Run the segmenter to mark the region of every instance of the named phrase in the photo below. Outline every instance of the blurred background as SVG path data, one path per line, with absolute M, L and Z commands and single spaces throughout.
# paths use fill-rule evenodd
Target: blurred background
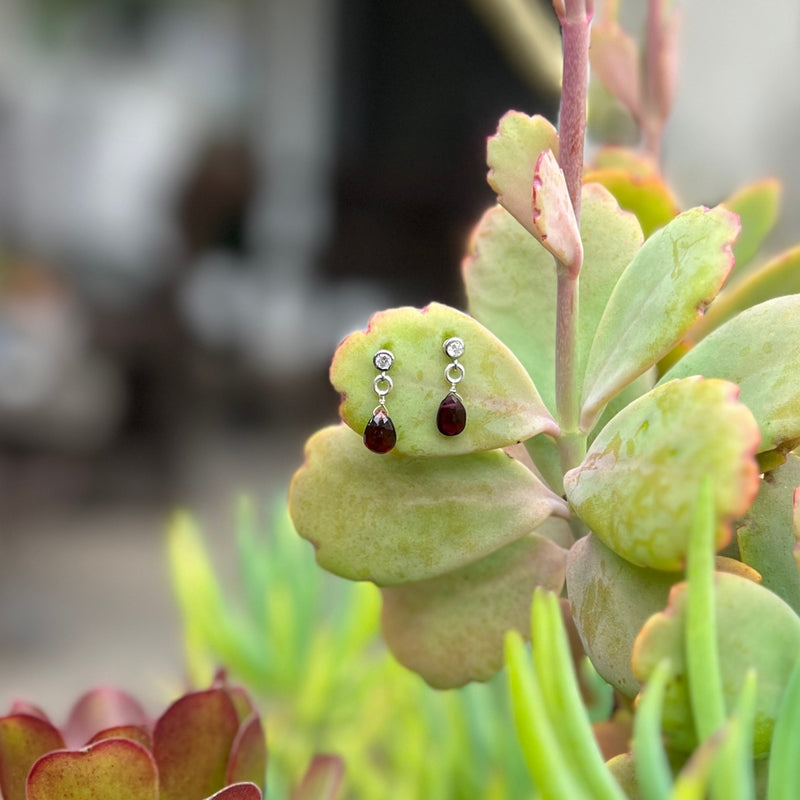
M 336 418 L 337 399 L 327 382 L 327 366 L 338 341 L 381 307 L 439 301 L 463 307 L 458 270 L 470 228 L 494 198 L 485 181 L 485 140 L 509 107 L 556 119 L 560 44 L 552 12 L 541 2 L 534 33 L 513 25 L 513 0 L 62 0 L 0 0 L 0 709 L 22 696 L 62 715 L 72 697 L 95 683 L 116 683 L 159 705 L 182 678 L 179 626 L 167 579 L 163 534 L 167 515 L 178 506 L 196 511 L 222 567 L 234 557 L 229 539 L 236 495 L 243 491 L 266 503 L 284 492 L 310 431 Z M 800 167 L 797 151 L 800 116 L 800 11 L 795 0 L 768 0 L 760 4 L 689 0 L 684 5 L 678 100 L 665 142 L 665 168 L 685 206 L 717 203 L 745 181 L 774 173 L 784 180 L 784 211 L 774 248 L 799 237 Z M 634 31 L 640 30 L 643 3 L 621 3 Z

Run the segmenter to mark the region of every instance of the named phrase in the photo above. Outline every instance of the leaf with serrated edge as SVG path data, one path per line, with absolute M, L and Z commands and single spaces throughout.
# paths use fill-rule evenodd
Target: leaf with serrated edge
M 642 626 L 651 615 L 664 608 L 671 588 L 678 578 L 675 574 L 638 567 L 616 554 L 594 535 L 590 534 L 577 541 L 570 550 L 567 561 L 566 581 L 572 615 L 585 650 L 600 675 L 627 697 L 634 697 L 639 689 L 639 682 L 634 678 L 630 664 L 630 653 L 634 642 Z
M 524 440 L 541 432 L 557 435 L 559 431 L 526 371 L 513 354 L 497 337 L 469 316 L 444 305 L 433 303 L 423 309 L 404 307 L 378 312 L 371 318 L 367 330 L 354 332 L 341 343 L 334 356 L 330 374 L 333 387 L 342 394 L 340 413 L 344 422 L 361 435 L 378 404 L 372 383 L 378 373 L 373 363 L 373 355 L 384 348 L 390 350 L 396 359 L 387 374 L 393 380 L 393 389 L 386 398 L 386 408 L 397 432 L 397 444 L 390 455 L 427 456 L 455 455 L 507 446 Z M 458 436 L 443 436 L 436 427 L 436 409 L 451 388 L 443 373 L 451 360 L 443 351 L 442 343 L 454 335 L 464 340 L 465 350 L 458 362 L 465 368 L 465 375 L 457 390 L 467 410 L 466 429 Z
M 502 667 L 504 633 L 514 628 L 528 639 L 530 624 L 530 607 L 534 588 L 539 584 L 558 593 L 563 587 L 566 552 L 549 540 L 533 533 L 467 566 L 433 579 L 383 589 L 382 628 L 389 648 L 400 662 L 420 675 L 432 686 L 439 689 L 459 687 L 471 681 L 487 681 Z
M 534 236 L 571 274 L 576 275 L 580 269 L 583 259 L 582 243 L 575 214 L 567 187 L 565 177 L 552 151 L 546 150 L 540 154 L 535 166 L 532 196 Z
M 719 291 L 732 266 L 731 246 L 738 232 L 738 219 L 729 211 L 718 207 L 714 209 L 697 208 L 683 213 L 648 239 L 620 278 L 607 304 L 590 351 L 584 380 L 581 419 L 581 427 L 587 431 L 605 404 L 624 387 L 654 364 L 677 343 Z
M 758 468 L 754 457 L 759 441 L 758 428 L 748 407 L 736 401 L 739 389 L 730 382 L 692 377 L 659 386 L 624 409 L 598 434 L 581 465 L 565 474 L 564 487 L 570 504 L 593 532 L 615 552 L 635 564 L 666 570 L 679 570 L 684 564 L 698 481 L 706 474 L 712 478 L 715 489 L 715 506 L 720 522 L 715 543 L 719 549 L 730 540 L 729 520 L 745 512 L 758 489 Z
M 727 380 L 740 385 L 740 401 L 749 407 L 758 422 L 762 437 L 759 453 L 794 443 L 800 435 L 800 392 L 798 388 L 798 366 L 800 362 L 800 293 L 771 300 L 744 311 L 714 331 L 681 359 L 663 376 L 660 383 L 688 375 L 699 375 Z
M 532 378 L 548 408 L 555 409 L 554 385 L 556 278 L 552 257 L 500 206 L 486 212 L 472 235 L 469 251 L 462 267 L 470 310 L 474 317 L 510 347 Z M 576 372 L 580 377 L 600 318 L 617 281 L 642 244 L 643 238 L 636 217 L 621 210 L 610 193 L 598 184 L 586 184 L 582 191 L 581 233 L 583 238 L 584 258 L 580 277 L 581 299 L 578 309 L 578 346 Z
M 749 668 L 755 668 L 758 675 L 754 753 L 756 757 L 766 755 L 781 697 L 800 651 L 800 618 L 776 595 L 758 584 L 736 575 L 714 572 L 714 586 L 717 636 L 723 693 L 727 710 L 732 711 Z M 686 684 L 684 647 L 683 643 L 686 605 L 686 583 L 682 582 L 673 587 L 666 610 L 650 617 L 637 638 L 632 655 L 633 673 L 641 681 L 646 681 L 662 658 L 669 658 L 673 672 L 666 688 L 663 719 L 664 730 L 670 745 L 682 751 L 689 751 L 697 745 Z
M 792 501 L 794 492 L 800 484 L 800 457 L 790 454 L 784 464 L 763 476 L 756 499 L 742 520 L 737 532 L 737 539 L 741 559 L 761 574 L 763 585 L 777 594 L 800 615 L 800 577 L 793 556 L 794 540 L 792 520 Z
M 740 279 L 725 287 L 706 312 L 689 331 L 686 339 L 696 343 L 740 312 L 770 299 L 800 292 L 800 245 L 796 245 L 760 266 L 748 272 Z
M 606 168 L 602 169 L 587 170 L 584 174 L 584 182 L 596 182 L 606 187 L 616 199 L 622 208 L 635 214 L 641 225 L 644 234 L 647 239 L 657 230 L 668 224 L 680 211 L 677 201 L 659 174 L 640 176 L 623 169 Z
M 536 163 L 541 152 L 549 150 L 558 156 L 558 134 L 550 122 L 540 115 L 530 117 L 518 111 L 509 111 L 499 121 L 497 133 L 487 141 L 487 161 L 490 168 L 487 178 L 490 185 L 498 196 L 498 201 L 522 225 L 534 236 L 532 193 Z
M 62 750 L 50 753 L 39 759 L 31 769 L 27 783 L 27 800 L 55 800 L 60 797 L 72 800 L 96 800 L 100 798 L 124 798 L 128 800 L 159 800 L 157 769 L 152 757 L 144 747 L 128 739 L 107 739 L 79 751 Z
M 767 235 L 773 227 L 777 218 L 780 203 L 781 191 L 780 182 L 772 177 L 748 185 L 739 190 L 721 205 L 736 213 L 740 217 L 742 232 L 734 247 L 735 264 L 735 274 L 740 273 L 753 259 Z
M 317 562 L 325 569 L 353 580 L 370 580 L 382 586 L 428 579 L 471 563 L 530 532 L 552 513 L 567 517 L 564 501 L 544 486 L 529 469 L 499 450 L 441 459 L 379 458 L 365 449 L 359 437 L 343 425 L 321 429 L 306 444 L 306 463 L 295 475 L 290 486 L 290 511 L 297 532 L 315 545 Z

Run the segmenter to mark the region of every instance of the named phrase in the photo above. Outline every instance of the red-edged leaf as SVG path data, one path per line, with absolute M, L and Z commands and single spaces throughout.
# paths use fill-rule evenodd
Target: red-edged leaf
M 53 752 L 41 757 L 32 768 L 27 783 L 27 800 L 158 800 L 158 773 L 150 753 L 137 743 L 123 739 L 109 739 L 97 743 L 83 750 L 77 751 L 64 750 Z M 188 795 L 182 800 L 190 800 Z
M 129 725 L 146 726 L 149 722 L 148 716 L 137 700 L 126 693 L 113 687 L 99 687 L 89 691 L 79 698 L 72 708 L 64 729 L 64 736 L 68 746 L 80 747 L 99 731 L 112 727 Z
M 242 725 L 236 736 L 232 746 L 226 776 L 226 783 L 253 782 L 264 790 L 267 761 L 267 751 L 265 733 L 259 717 L 257 713 L 253 713 Z
M 0 718 L 0 795 L 6 800 L 26 800 L 25 782 L 31 767 L 38 758 L 51 751 L 64 748 L 65 744 L 59 731 L 48 721 L 35 716 L 19 713 Z
M 231 750 L 239 725 L 236 708 L 224 689 L 212 689 L 187 695 L 172 704 L 157 722 L 154 731 L 154 754 L 159 771 L 160 785 L 160 800 L 186 800 L 205 797 L 224 787 L 228 762 Z
M 152 735 L 149 730 L 140 726 L 128 725 L 108 728 L 95 734 L 88 743 L 90 745 L 103 740 L 114 738 L 118 738 L 127 739 L 136 742 L 144 747 L 149 751 L 152 751 Z
M 331 755 L 318 755 L 312 761 L 300 786 L 292 793 L 291 800 L 335 800 L 344 774 L 344 765 L 339 757 Z
M 262 792 L 254 783 L 239 783 L 226 787 L 206 800 L 262 800 Z

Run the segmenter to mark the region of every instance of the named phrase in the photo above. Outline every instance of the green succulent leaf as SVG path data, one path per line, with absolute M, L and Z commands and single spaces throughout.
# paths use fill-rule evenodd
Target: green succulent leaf
M 419 674 L 434 688 L 453 688 L 470 682 L 489 680 L 503 665 L 503 637 L 508 630 L 515 629 L 526 635 L 529 629 L 531 599 L 536 586 L 544 586 L 556 593 L 563 588 L 566 552 L 548 539 L 534 534 L 530 534 L 469 565 L 432 579 L 383 589 L 382 625 L 386 641 L 396 658 L 406 666 Z
M 570 550 L 567 560 L 566 581 L 572 615 L 585 650 L 600 675 L 624 695 L 633 698 L 639 689 L 639 682 L 634 678 L 630 662 L 630 653 L 640 629 L 650 616 L 664 608 L 671 588 L 676 579 L 675 574 L 635 566 L 615 553 L 594 535 L 590 534 L 577 541 Z
M 556 274 L 553 259 L 505 210 L 498 206 L 486 212 L 473 233 L 463 270 L 470 312 L 505 343 L 519 359 L 533 380 L 548 408 L 555 409 L 555 336 Z M 583 242 L 584 258 L 580 276 L 581 300 L 578 311 L 577 375 L 582 375 L 587 355 L 607 302 L 618 279 L 641 246 L 643 239 L 638 223 L 632 215 L 622 212 L 613 197 L 602 186 L 587 183 L 582 189 L 581 233 Z
M 800 652 L 800 618 L 776 595 L 763 587 L 738 575 L 714 572 L 717 650 L 719 654 L 720 675 L 726 710 L 733 710 L 749 670 L 753 668 L 759 676 L 755 707 L 754 755 L 758 758 L 767 754 L 780 701 Z M 651 617 L 643 628 L 634 646 L 632 660 L 634 674 L 641 681 L 647 681 L 658 663 L 669 657 L 674 674 L 666 686 L 664 710 L 664 729 L 669 743 L 677 749 L 688 752 L 697 745 L 688 693 L 684 646 L 687 596 L 686 583 L 682 582 L 673 587 L 666 610 Z
M 441 304 L 432 303 L 423 310 L 406 307 L 379 312 L 372 317 L 366 332 L 358 331 L 347 337 L 337 349 L 331 368 L 331 383 L 343 395 L 340 411 L 343 420 L 358 434 L 362 434 L 378 403 L 372 384 L 377 374 L 372 358 L 379 350 L 390 349 L 396 360 L 387 373 L 395 385 L 386 399 L 386 407 L 397 432 L 397 443 L 391 455 L 424 456 L 455 455 L 497 448 L 517 443 L 542 432 L 557 435 L 559 430 L 543 403 L 533 382 L 511 351 L 493 334 L 469 316 Z M 458 361 L 465 369 L 465 377 L 457 388 L 467 410 L 466 428 L 459 436 L 444 436 L 436 429 L 436 409 L 451 387 L 444 374 L 451 359 L 443 352 L 442 343 L 451 336 L 459 336 L 465 342 L 465 353 Z
M 800 615 L 800 577 L 793 556 L 795 544 L 792 515 L 794 491 L 800 484 L 800 457 L 790 454 L 785 464 L 765 474 L 761 481 L 758 494 L 754 502 L 743 518 L 736 532 L 741 560 L 760 573 L 763 585 L 778 595 Z
M 670 766 L 663 747 L 661 732 L 661 712 L 666 685 L 670 674 L 670 663 L 666 658 L 657 665 L 641 694 L 634 718 L 634 728 L 632 746 L 637 783 L 641 788 L 642 796 L 648 800 L 667 800 L 673 784 Z
M 695 208 L 681 214 L 647 240 L 620 278 L 606 306 L 589 354 L 583 386 L 581 421 L 582 428 L 588 431 L 606 403 L 628 384 L 652 366 L 677 343 L 719 291 L 733 264 L 731 248 L 739 229 L 737 216 L 718 206 L 714 209 Z
M 51 751 L 64 748 L 65 744 L 60 732 L 47 720 L 27 714 L 13 714 L 0 719 L 0 796 L 7 800 L 26 800 L 26 780 L 29 770 L 39 757 Z
M 781 192 L 780 182 L 773 178 L 758 181 L 742 188 L 721 204 L 737 214 L 741 221 L 742 232 L 733 250 L 736 263 L 735 271 L 740 274 L 742 269 L 750 263 L 762 245 L 763 241 L 774 225 L 778 214 Z
M 292 795 L 292 800 L 335 800 L 344 775 L 344 765 L 338 757 L 329 755 L 318 755 L 313 760 L 301 784 Z
M 741 390 L 740 400 L 750 408 L 760 427 L 762 439 L 759 452 L 791 448 L 800 435 L 800 394 L 797 390 L 797 368 L 800 363 L 800 293 L 784 297 L 776 298 L 744 311 L 717 329 L 691 350 L 664 375 L 660 383 L 690 375 L 702 375 L 708 378 L 720 378 L 738 384 Z
M 540 587 L 535 590 L 531 616 L 531 634 L 533 659 L 542 690 L 545 706 L 563 750 L 574 759 L 575 768 L 594 800 L 624 800 L 620 790 L 607 770 L 591 727 L 586 709 L 582 701 L 558 598 L 556 594 Z
M 639 175 L 621 168 L 588 169 L 584 174 L 584 182 L 595 182 L 601 184 L 615 197 L 621 208 L 634 214 L 637 218 L 644 234 L 645 238 L 649 238 L 654 232 L 668 224 L 680 211 L 677 201 L 668 187 L 658 174 Z
M 567 498 L 579 516 L 606 545 L 632 563 L 664 570 L 680 570 L 685 562 L 698 482 L 706 474 L 713 479 L 716 511 L 719 521 L 715 547 L 720 548 L 730 540 L 729 520 L 744 513 L 758 489 L 758 470 L 754 456 L 759 441 L 758 428 L 748 408 L 737 401 L 738 387 L 725 381 L 694 377 L 666 383 L 637 399 L 615 417 L 594 440 L 582 464 L 565 474 L 564 485 Z
M 720 672 L 716 630 L 717 623 L 713 581 L 714 553 L 714 540 L 716 521 L 712 484 L 708 475 L 701 477 L 699 495 L 694 514 L 686 571 L 687 591 L 685 614 L 685 655 L 688 688 L 696 732 L 701 741 L 707 740 L 725 722 L 725 703 Z
M 350 580 L 370 580 L 382 586 L 433 578 L 477 560 L 526 535 L 552 513 L 566 517 L 566 506 L 530 470 L 500 450 L 442 459 L 414 459 L 376 456 L 365 449 L 359 437 L 343 425 L 322 429 L 306 443 L 306 464 L 295 474 L 290 489 L 290 510 L 297 532 L 314 544 L 319 565 Z
M 157 769 L 152 757 L 144 747 L 128 739 L 107 739 L 80 751 L 57 750 L 41 757 L 33 766 L 27 780 L 27 800 L 107 800 L 111 798 L 124 798 L 128 800 L 159 800 Z
M 160 800 L 185 800 L 190 797 L 206 797 L 223 788 L 232 746 L 239 728 L 239 722 L 236 709 L 227 692 L 221 688 L 187 694 L 173 703 L 157 721 L 153 736 L 153 753 L 159 768 Z
M 800 245 L 797 245 L 747 273 L 741 278 L 725 288 L 689 332 L 688 338 L 693 342 L 697 342 L 724 323 L 746 309 L 774 298 L 800 292 Z
M 509 111 L 499 120 L 497 133 L 487 141 L 488 182 L 498 196 L 498 201 L 532 236 L 537 236 L 533 218 L 533 195 L 534 177 L 538 158 L 542 152 L 549 150 L 558 157 L 558 134 L 550 122 L 540 115 L 530 117 L 520 112 Z
M 724 735 L 713 774 L 711 785 L 711 797 L 732 800 L 752 800 L 756 797 L 752 754 L 753 750 L 752 733 L 753 729 L 757 683 L 755 670 L 750 670 L 746 675 L 735 709 L 725 724 Z
M 767 800 L 793 800 L 800 795 L 800 761 L 797 757 L 796 750 L 797 743 L 800 738 L 800 658 L 795 665 L 781 701 L 771 743 L 769 763 Z

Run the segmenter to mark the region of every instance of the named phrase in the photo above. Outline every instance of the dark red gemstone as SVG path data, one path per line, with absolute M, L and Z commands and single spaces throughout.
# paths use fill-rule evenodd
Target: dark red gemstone
M 378 408 L 375 412 L 365 428 L 363 439 L 365 446 L 373 452 L 381 454 L 388 453 L 396 445 L 396 433 L 395 428 L 390 418 L 384 409 Z
M 444 398 L 440 404 L 437 415 L 437 427 L 440 433 L 447 436 L 452 436 L 460 434 L 465 428 L 466 424 L 466 410 L 460 398 L 455 393 L 450 393 Z

